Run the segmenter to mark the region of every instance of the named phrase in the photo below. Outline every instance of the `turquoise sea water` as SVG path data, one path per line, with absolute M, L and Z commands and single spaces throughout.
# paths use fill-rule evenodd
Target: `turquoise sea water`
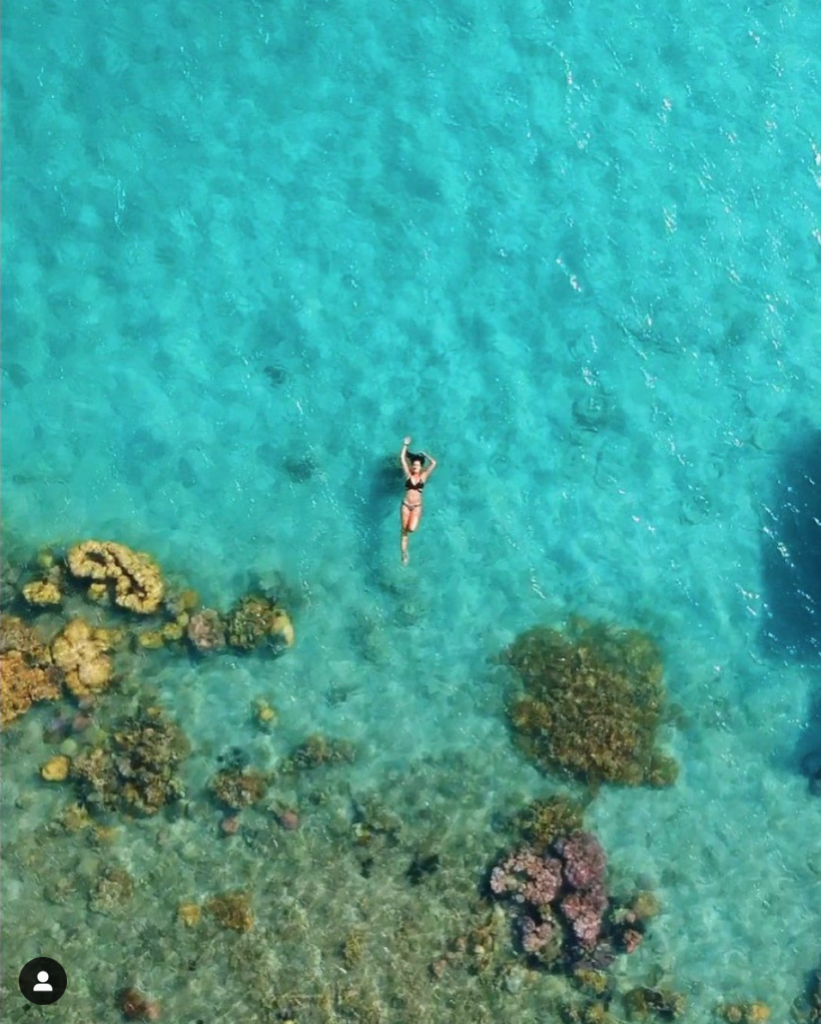
M 721 998 L 766 998 L 780 1020 L 818 962 L 821 802 L 808 794 L 796 754 L 816 730 L 818 545 L 813 534 L 821 397 L 821 21 L 812 2 L 752 5 L 462 3 L 28 3 L 18 0 L 4 10 L 3 518 L 34 547 L 101 536 L 147 551 L 219 606 L 279 572 L 299 595 L 296 648 L 277 662 L 147 663 L 144 674 L 195 743 L 192 773 L 223 744 L 247 745 L 259 763 L 273 765 L 291 741 L 316 728 L 357 741 L 366 753 L 349 772 L 350 785 L 379 790 L 388 778 L 457 779 L 447 815 L 466 838 L 490 815 L 538 794 L 542 780 L 514 751 L 503 721 L 503 687 L 487 659 L 527 626 L 579 613 L 649 630 L 663 649 L 669 694 L 689 723 L 668 737 L 683 773 L 671 791 L 602 791 L 589 814 L 619 871 L 658 890 L 665 908 L 641 957 L 621 969 L 641 980 L 661 966 L 701 1021 Z M 384 470 L 406 433 L 439 459 L 407 570 L 398 564 L 400 486 Z M 284 721 L 274 740 L 251 730 L 248 702 L 272 693 Z M 142 969 L 181 1021 L 197 1013 L 148 955 Z M 48 792 L 6 821 L 8 835 L 48 816 L 59 798 Z M 25 877 L 9 895 L 37 914 Z M 73 941 L 68 918 L 50 938 L 58 950 Z M 7 781 L 7 809 L 34 775 Z M 77 1014 L 98 1013 L 95 987 Z M 459 784 L 476 797 L 460 808 Z

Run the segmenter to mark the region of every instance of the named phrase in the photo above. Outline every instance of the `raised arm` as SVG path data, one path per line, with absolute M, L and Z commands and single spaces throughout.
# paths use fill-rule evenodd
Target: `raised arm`
M 411 472 L 407 457 L 408 447 L 412 440 L 410 436 L 407 436 L 403 441 L 402 447 L 400 453 L 400 461 L 404 472 L 407 478 L 411 476 Z
M 427 453 L 423 451 L 422 455 L 428 460 L 429 464 L 421 475 L 423 480 L 427 480 L 436 467 L 437 465 L 437 460 Z

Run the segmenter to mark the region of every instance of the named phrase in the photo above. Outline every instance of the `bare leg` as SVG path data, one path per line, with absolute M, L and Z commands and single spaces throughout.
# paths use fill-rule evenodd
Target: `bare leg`
M 400 507 L 400 549 L 401 561 L 404 566 L 408 563 L 408 527 L 410 519 L 410 511 L 404 503 Z

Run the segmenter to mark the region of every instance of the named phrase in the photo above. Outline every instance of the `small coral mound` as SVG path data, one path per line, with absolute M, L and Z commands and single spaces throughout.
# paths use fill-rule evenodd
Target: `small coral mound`
M 284 760 L 281 766 L 281 770 L 286 773 L 311 769 L 334 764 L 349 763 L 354 761 L 356 752 L 353 744 L 347 741 L 326 737 L 320 734 L 313 734 L 293 750 L 289 757 Z
M 266 794 L 269 782 L 268 778 L 264 773 L 249 769 L 240 769 L 228 768 L 218 772 L 210 782 L 209 789 L 219 803 L 232 810 L 238 810 L 252 805 L 260 801 Z
M 763 1024 L 771 1017 L 771 1010 L 765 1003 L 757 1001 L 746 1003 L 727 1004 L 720 1006 L 717 1010 L 718 1015 L 732 1024 Z
M 644 987 L 635 987 L 624 994 L 624 1002 L 629 1018 L 643 1020 L 652 1015 L 656 1016 L 663 1020 L 675 1020 L 682 1016 L 686 1007 L 686 998 L 683 994 L 667 989 Z
M 292 646 L 294 642 L 294 630 L 290 618 L 284 610 L 276 606 L 275 602 L 264 596 L 257 594 L 250 594 L 241 598 L 228 614 L 226 620 L 226 635 L 228 644 L 235 649 L 246 651 L 254 650 L 264 644 Z
M 116 637 L 111 631 L 92 627 L 83 619 L 77 618 L 70 621 L 52 643 L 51 652 L 54 663 L 64 672 L 66 688 L 74 695 L 80 697 L 98 693 L 106 689 L 113 677 L 113 664 L 108 654 Z
M 565 798 L 555 796 L 532 802 L 515 816 L 513 823 L 529 843 L 538 846 L 547 846 L 560 836 L 581 830 L 583 823 L 583 806 Z
M 22 591 L 23 598 L 31 605 L 37 607 L 43 607 L 59 605 L 62 600 L 62 595 L 58 586 L 55 582 L 49 579 L 38 579 L 30 582 L 23 586 Z
M 158 610 L 164 598 L 165 588 L 160 569 L 147 554 L 134 551 L 126 546 L 115 542 L 89 540 L 72 547 L 68 553 L 68 566 L 74 578 L 91 580 L 90 595 L 93 599 L 100 599 L 107 591 L 118 606 L 140 614 L 152 614 Z
M 125 869 L 119 866 L 108 866 L 97 879 L 94 889 L 89 895 L 88 901 L 89 909 L 94 913 L 115 917 L 124 914 L 134 894 L 135 887 L 133 878 Z
M 118 1003 L 123 1016 L 128 1020 L 145 1021 L 159 1021 L 161 1014 L 161 1008 L 158 1001 L 150 998 L 136 988 L 130 987 L 119 992 Z
M 40 772 L 41 777 L 46 781 L 53 782 L 61 782 L 68 778 L 69 772 L 71 765 L 71 758 L 65 755 L 56 755 L 51 758 L 41 767 Z
M 198 651 L 202 653 L 222 650 L 226 645 L 226 629 L 224 620 L 220 613 L 213 609 L 203 609 L 190 617 L 187 626 L 187 637 L 192 646 Z
M 5 727 L 26 712 L 34 702 L 59 699 L 62 691 L 63 671 L 53 664 L 49 650 L 33 630 L 17 617 L 4 615 L 0 620 L 0 708 L 0 724 Z
M 147 815 L 153 815 L 164 806 L 180 798 L 184 791 L 176 772 L 179 765 L 189 754 L 190 747 L 179 727 L 164 718 L 159 707 L 141 709 L 136 716 L 126 719 L 103 745 L 81 754 L 72 763 L 71 774 L 77 781 L 80 794 L 87 805 Z
M 249 895 L 243 891 L 237 891 L 214 896 L 205 902 L 205 910 L 213 916 L 221 927 L 241 932 L 251 931 L 254 921 Z
M 295 641 L 295 633 L 293 625 L 289 615 L 283 609 L 275 608 L 272 614 L 271 632 L 273 636 L 280 638 L 286 647 L 292 647 Z
M 184 927 L 191 928 L 196 926 L 201 921 L 201 909 L 195 902 L 184 902 L 179 905 L 177 913 L 177 919 Z
M 259 728 L 265 731 L 269 731 L 275 727 L 280 719 L 276 708 L 272 705 L 264 698 L 260 697 L 253 701 L 251 706 L 253 721 Z
M 574 622 L 565 634 L 546 628 L 532 629 L 519 636 L 503 655 L 503 660 L 517 671 L 525 692 L 515 700 L 510 710 L 510 720 L 527 754 L 545 770 L 559 770 L 592 784 L 611 782 L 632 785 L 670 785 L 678 772 L 674 761 L 655 749 L 656 734 L 662 722 L 664 696 L 661 659 L 651 640 L 642 632 L 618 630 L 601 624 Z

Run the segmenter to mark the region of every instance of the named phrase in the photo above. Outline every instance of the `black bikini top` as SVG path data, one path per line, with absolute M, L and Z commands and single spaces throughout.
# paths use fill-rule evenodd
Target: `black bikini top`
M 425 482 L 420 480 L 418 483 L 414 483 L 409 477 L 405 482 L 405 490 L 413 490 L 420 491 L 425 487 Z

